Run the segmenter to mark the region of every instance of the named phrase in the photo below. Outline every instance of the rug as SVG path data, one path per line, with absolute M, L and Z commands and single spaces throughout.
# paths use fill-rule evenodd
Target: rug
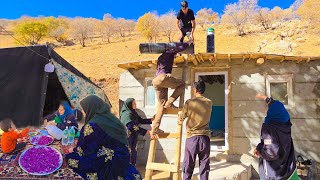
M 60 169 L 52 174 L 45 176 L 39 176 L 31 175 L 27 173 L 21 169 L 18 163 L 19 158 L 22 152 L 18 152 L 18 153 L 13 155 L 7 154 L 2 153 L 1 148 L 0 151 L 0 179 L 16 179 L 23 180 L 21 179 L 27 180 L 40 179 L 61 180 L 82 180 L 81 176 L 80 176 L 71 169 L 68 166 L 65 160 L 65 158 L 63 164 Z M 55 148 L 62 153 L 62 154 L 64 158 L 64 155 L 68 150 L 71 146 L 62 146 L 60 142 L 61 141 L 54 141 L 50 146 Z M 27 141 L 27 148 L 34 146 L 28 142 Z M 75 145 L 77 142 L 77 140 L 75 140 Z

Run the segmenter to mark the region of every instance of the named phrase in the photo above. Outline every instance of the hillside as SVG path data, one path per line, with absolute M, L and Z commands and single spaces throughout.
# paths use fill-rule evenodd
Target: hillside
M 118 112 L 118 79 L 123 70 L 117 67 L 117 63 L 149 59 L 156 59 L 159 55 L 147 55 L 139 53 L 139 44 L 147 41 L 138 33 L 135 32 L 128 36 L 123 38 L 112 38 L 110 43 L 102 42 L 100 38 L 95 38 L 89 42 L 87 47 L 82 47 L 77 44 L 73 46 L 68 46 L 55 49 L 59 54 L 87 76 L 101 82 L 106 93 L 113 105 L 113 111 Z M 220 25 L 215 27 L 216 43 L 216 53 L 232 53 L 255 52 L 292 55 L 320 56 L 320 43 L 319 36 L 314 31 L 314 29 L 309 29 L 308 24 L 304 24 L 297 20 L 275 25 L 271 30 L 264 30 L 258 26 L 250 26 L 249 33 L 243 37 L 237 36 L 233 28 Z M 206 51 L 206 32 L 198 27 L 195 34 L 195 49 L 197 53 Z M 17 46 L 14 40 L 8 35 L 0 35 L 0 48 L 7 47 Z M 168 42 L 164 36 L 157 41 L 160 42 Z M 178 39 L 177 32 L 174 39 Z

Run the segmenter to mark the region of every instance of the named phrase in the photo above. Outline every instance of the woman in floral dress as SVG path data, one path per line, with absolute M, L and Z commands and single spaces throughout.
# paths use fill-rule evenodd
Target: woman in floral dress
M 129 155 L 127 136 L 125 127 L 110 111 L 110 106 L 101 99 L 94 95 L 90 95 L 81 101 L 80 103 L 83 109 L 85 117 L 85 124 L 81 130 L 78 142 L 75 148 L 68 150 L 71 152 L 65 156 L 70 168 L 71 168 L 85 179 L 90 180 L 136 180 L 134 179 L 140 180 L 141 176 L 137 170 L 129 163 L 130 159 L 130 153 Z

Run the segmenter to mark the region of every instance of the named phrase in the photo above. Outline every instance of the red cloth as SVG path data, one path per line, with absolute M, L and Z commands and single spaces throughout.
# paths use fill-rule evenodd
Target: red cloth
M 18 133 L 14 131 L 4 132 L 2 135 L 1 142 L 1 146 L 2 150 L 4 153 L 8 153 L 12 152 L 15 148 L 17 143 L 17 139 L 20 138 L 25 137 L 27 134 L 29 130 L 28 129 L 24 129 L 21 133 Z

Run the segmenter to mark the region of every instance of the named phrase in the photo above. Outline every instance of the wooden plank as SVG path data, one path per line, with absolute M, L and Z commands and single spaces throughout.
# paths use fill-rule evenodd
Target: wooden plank
M 178 138 L 182 136 L 178 133 L 159 133 L 158 135 L 159 139 L 168 138 L 166 139 L 174 138 Z
M 164 171 L 173 172 L 177 172 L 177 167 L 178 166 L 169 164 L 157 163 L 148 163 L 146 167 L 147 170 L 153 170 Z
M 132 63 L 128 63 L 127 66 L 129 69 L 139 69 L 139 66 Z
M 182 124 L 178 124 L 180 125 L 177 125 L 177 132 L 179 136 L 179 138 L 177 138 L 176 143 L 176 151 L 175 160 L 175 164 L 177 168 L 177 173 L 174 173 L 173 176 L 173 180 L 178 180 L 182 179 L 179 177 L 181 176 L 180 167 L 181 151 L 182 140 L 181 135 L 182 137 Z
M 166 108 L 168 109 L 164 109 L 164 114 L 178 114 L 179 111 L 182 111 L 182 108 Z
M 157 140 L 151 140 L 150 143 L 149 153 L 147 163 L 147 167 L 154 162 L 156 150 L 156 144 Z M 152 176 L 153 170 L 149 168 L 146 169 L 145 180 L 152 180 Z
M 123 69 L 128 70 L 129 68 L 128 69 L 127 64 L 118 64 L 118 67 Z
M 188 60 L 187 62 L 185 59 L 184 64 L 182 71 L 182 81 L 185 82 L 186 80 L 186 76 L 187 72 Z M 184 88 L 182 93 L 180 97 L 179 106 L 181 109 L 184 105 L 184 102 L 185 88 Z

